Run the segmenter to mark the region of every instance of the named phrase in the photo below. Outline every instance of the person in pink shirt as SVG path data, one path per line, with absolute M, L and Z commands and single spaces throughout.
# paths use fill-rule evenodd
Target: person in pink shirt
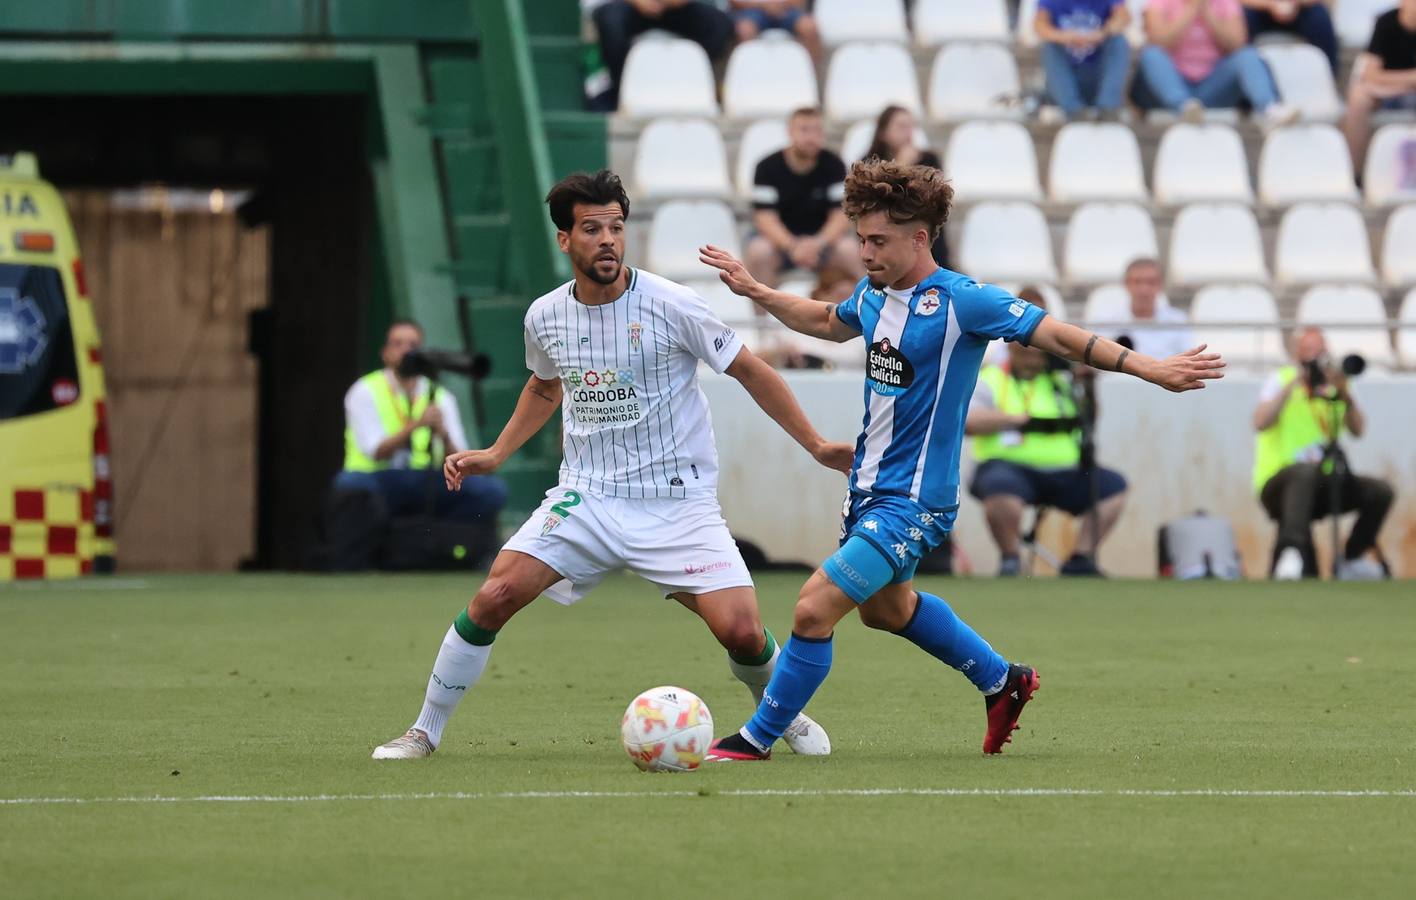
M 1244 99 L 1269 127 L 1289 123 L 1297 117 L 1296 110 L 1280 102 L 1272 76 L 1256 50 L 1250 45 L 1240 0 L 1150 0 L 1145 11 L 1145 23 L 1149 44 L 1139 55 L 1137 77 L 1133 91 L 1138 104 L 1146 108 L 1166 108 L 1179 112 L 1188 121 L 1200 121 L 1204 109 L 1232 107 Z

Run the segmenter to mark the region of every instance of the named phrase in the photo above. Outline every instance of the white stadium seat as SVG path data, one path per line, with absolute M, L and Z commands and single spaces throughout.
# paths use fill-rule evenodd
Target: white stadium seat
M 1021 0 L 1017 22 L 1017 40 L 1020 45 L 1027 48 L 1036 48 L 1040 42 L 1037 36 L 1034 25 L 1038 7 L 1038 0 Z
M 656 210 L 651 223 L 648 241 L 647 268 L 666 278 L 677 280 L 702 279 L 708 269 L 698 260 L 698 248 L 705 244 L 714 244 L 740 257 L 741 249 L 737 226 L 731 209 L 719 200 L 667 201 Z
M 1369 363 L 1390 367 L 1394 361 L 1385 309 L 1381 297 L 1370 287 L 1346 285 L 1320 285 L 1309 289 L 1299 300 L 1296 317 L 1299 325 L 1312 324 L 1321 327 L 1335 323 L 1349 323 L 1368 327 L 1325 328 L 1328 347 L 1333 355 L 1339 357 L 1354 352 L 1363 355 Z
M 1401 305 L 1398 317 L 1400 325 L 1397 331 L 1397 346 L 1402 363 L 1407 368 L 1416 368 L 1416 288 L 1412 288 L 1406 295 Z
M 1228 125 L 1179 123 L 1167 129 L 1158 145 L 1153 174 L 1153 189 L 1156 202 L 1167 205 L 1179 205 L 1198 202 L 1227 202 L 1252 203 L 1253 195 L 1243 143 L 1237 131 Z
M 750 197 L 757 164 L 767 156 L 786 147 L 790 143 L 785 119 L 765 119 L 754 122 L 745 129 L 740 139 L 735 174 L 738 196 L 742 198 Z
M 1253 213 L 1246 205 L 1231 204 L 1196 204 L 1183 208 L 1176 217 L 1171 237 L 1169 260 L 1169 280 L 1174 285 L 1193 285 L 1211 282 L 1260 282 L 1268 280 L 1259 225 Z
M 1052 146 L 1048 179 L 1049 198 L 1055 202 L 1074 203 L 1092 200 L 1146 200 L 1147 196 L 1139 145 L 1132 130 L 1125 125 L 1070 123 L 1059 130 Z
M 877 122 L 877 118 L 869 118 L 857 122 L 848 128 L 842 142 L 841 156 L 848 168 L 851 164 L 864 158 L 869 149 Z M 923 128 L 917 126 L 914 131 L 913 144 L 921 150 L 928 148 L 928 137 Z
M 1083 321 L 1088 324 L 1099 323 L 1121 323 L 1130 321 L 1132 317 L 1129 294 L 1122 284 L 1107 284 L 1096 287 L 1088 294 L 1083 313 Z
M 1416 201 L 1416 125 L 1390 124 L 1377 130 L 1369 146 L 1365 162 L 1363 182 L 1366 194 L 1366 203 L 1370 206 L 1384 206 Z
M 817 287 L 817 279 L 813 277 L 795 277 L 784 279 L 778 286 L 779 290 L 797 296 L 810 297 Z M 794 273 L 801 270 L 789 270 Z
M 1009 48 L 995 43 L 961 43 L 946 44 L 936 55 L 930 70 L 928 97 L 930 117 L 936 121 L 952 121 L 971 118 L 1017 118 L 1022 116 L 1022 107 L 1017 101 L 1022 89 L 1016 60 Z
M 1343 103 L 1338 94 L 1328 59 L 1315 47 L 1305 43 L 1266 44 L 1258 49 L 1271 71 L 1282 101 L 1300 110 L 1304 119 L 1310 121 L 1334 122 L 1343 115 Z
M 831 47 L 851 41 L 889 41 L 904 42 L 908 40 L 905 11 L 903 0 L 816 0 L 812 9 L 823 43 Z
M 1342 46 L 1361 50 L 1365 50 L 1369 45 L 1375 19 L 1380 14 L 1392 8 L 1395 4 L 1395 0 L 1338 0 L 1333 15 L 1334 26 Z
M 988 199 L 1040 200 L 1041 192 L 1033 140 L 1024 126 L 1014 122 L 969 121 L 953 130 L 942 163 L 946 176 L 953 181 L 956 194 L 962 203 Z
M 689 281 L 684 283 L 701 296 L 708 304 L 710 310 L 719 320 L 734 327 L 746 325 L 754 327 L 763 323 L 754 303 L 750 300 L 734 293 L 718 279 Z
M 831 55 L 823 101 L 831 120 L 848 121 L 877 116 L 884 107 L 894 104 L 907 108 L 917 116 L 921 114 L 922 104 L 913 60 L 908 50 L 901 44 L 882 42 L 858 42 L 842 45 Z
M 732 192 L 728 179 L 726 153 L 721 136 L 715 124 L 705 119 L 655 119 L 640 134 L 635 156 L 634 177 L 638 195 L 648 198 L 679 197 L 728 197 Z
M 641 39 L 634 44 L 627 58 L 622 76 L 619 110 L 625 115 L 635 117 L 664 116 L 717 116 L 719 112 L 714 77 L 709 59 L 702 47 L 693 41 L 678 39 Z
M 1207 344 L 1209 350 L 1220 353 L 1226 360 L 1258 366 L 1281 363 L 1285 357 L 1276 302 L 1267 288 L 1255 285 L 1237 285 L 1223 284 L 1203 287 L 1193 296 L 1190 309 L 1192 325 L 1199 338 Z M 1213 327 L 1227 323 L 1243 323 L 1244 327 Z
M 996 282 L 1005 281 L 1054 283 L 1057 277 L 1047 223 L 1040 209 L 1032 204 L 1020 202 L 986 202 L 971 207 L 964 221 L 959 251 L 962 269 L 981 281 Z
M 1370 282 L 1375 280 L 1369 239 L 1363 217 L 1354 206 L 1338 203 L 1301 203 L 1289 208 L 1280 222 L 1275 253 L 1275 278 L 1282 285 L 1314 284 L 1320 282 Z
M 1384 283 L 1393 288 L 1399 288 L 1416 283 L 1416 204 L 1408 204 L 1397 209 L 1388 219 L 1384 231 L 1382 247 L 1382 278 Z
M 932 47 L 951 41 L 986 41 L 1009 42 L 1011 38 L 1004 0 L 915 0 L 912 11 L 913 32 L 917 44 L 924 47 Z
M 753 118 L 784 115 L 798 108 L 819 105 L 819 95 L 815 67 L 805 48 L 780 31 L 768 31 L 766 36 L 739 44 L 729 59 L 723 82 L 724 115 L 735 118 Z
M 1336 127 L 1324 124 L 1308 124 L 1277 129 L 1268 135 L 1261 151 L 1258 170 L 1260 197 L 1263 203 L 1270 206 L 1286 206 L 1303 201 L 1356 201 L 1358 197 L 1354 182 L 1350 153 L 1343 137 Z
M 1138 257 L 1159 257 L 1157 241 L 1151 216 L 1142 206 L 1132 203 L 1097 203 L 1084 204 L 1076 210 L 1069 223 L 1064 244 L 1063 264 L 1066 280 L 1073 284 L 1091 284 L 1120 280 L 1127 265 Z

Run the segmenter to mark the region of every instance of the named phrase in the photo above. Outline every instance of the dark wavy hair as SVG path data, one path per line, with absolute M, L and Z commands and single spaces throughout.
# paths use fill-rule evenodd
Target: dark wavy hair
M 893 152 L 886 144 L 884 140 L 884 133 L 893 117 L 899 113 L 908 112 L 905 107 L 898 105 L 891 105 L 884 108 L 877 120 L 870 146 L 864 158 L 869 159 L 873 157 L 884 160 L 893 159 Z
M 939 170 L 921 165 L 905 165 L 877 159 L 869 159 L 852 165 L 845 184 L 844 212 L 854 221 L 874 211 L 883 211 L 895 223 L 921 222 L 927 226 L 932 240 L 937 237 L 948 217 L 954 194 L 953 187 Z
M 574 227 L 574 204 L 600 205 L 619 204 L 625 219 L 629 217 L 629 199 L 620 178 L 609 169 L 602 169 L 593 173 L 577 172 L 568 175 L 551 188 L 545 199 L 552 220 L 558 230 L 568 232 Z

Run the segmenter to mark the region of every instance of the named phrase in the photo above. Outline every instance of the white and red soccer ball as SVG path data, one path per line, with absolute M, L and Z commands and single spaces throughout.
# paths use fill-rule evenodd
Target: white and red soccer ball
M 623 716 L 621 730 L 624 749 L 636 766 L 643 771 L 666 772 L 684 772 L 696 770 L 702 762 L 713 739 L 713 721 L 707 705 L 695 694 L 679 687 L 661 686 L 643 692 L 632 701 Z

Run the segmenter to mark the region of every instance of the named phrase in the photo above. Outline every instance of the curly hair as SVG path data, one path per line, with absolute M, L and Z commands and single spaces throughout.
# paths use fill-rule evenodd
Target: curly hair
M 937 237 L 948 217 L 954 194 L 953 187 L 938 169 L 920 165 L 904 165 L 891 161 L 869 159 L 852 165 L 845 183 L 844 212 L 853 220 L 876 211 L 882 211 L 895 223 L 921 222 L 927 226 L 932 240 Z

